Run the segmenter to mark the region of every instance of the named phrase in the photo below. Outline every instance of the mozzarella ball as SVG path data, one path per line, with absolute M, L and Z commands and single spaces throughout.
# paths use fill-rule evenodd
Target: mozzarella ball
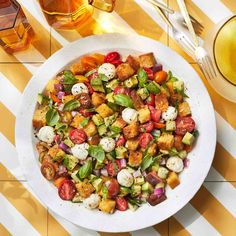
M 113 79 L 115 77 L 116 73 L 116 69 L 114 65 L 110 63 L 105 63 L 101 65 L 98 69 L 98 74 L 104 74 L 108 79 L 109 80 Z
M 76 157 L 80 160 L 85 160 L 87 158 L 88 154 L 88 150 L 86 149 L 88 149 L 87 145 L 89 144 L 84 143 L 82 144 L 77 144 L 73 147 L 71 149 L 72 155 Z
M 133 183 L 134 179 L 133 181 L 133 177 L 132 175 L 128 170 L 124 169 L 123 169 L 118 173 L 117 178 L 117 180 L 119 184 L 125 187 L 130 187 Z
M 132 122 L 137 121 L 138 113 L 135 109 L 129 108 L 125 108 L 122 112 L 122 118 L 126 123 L 131 124 Z
M 100 140 L 100 144 L 105 152 L 110 152 L 114 150 L 115 148 L 115 140 L 109 137 L 105 137 Z
M 167 160 L 166 167 L 171 170 L 177 173 L 181 172 L 183 170 L 184 166 L 182 159 L 178 158 L 180 157 L 174 156 L 172 157 L 171 157 Z
M 54 130 L 52 127 L 48 126 L 45 126 L 41 128 L 38 133 L 37 136 L 40 140 L 49 144 L 51 144 L 54 140 L 55 135 Z
M 162 113 L 162 118 L 166 121 L 171 121 L 176 119 L 177 115 L 177 111 L 175 107 L 169 106 L 167 110 L 167 111 Z
M 89 91 L 87 86 L 83 83 L 78 83 L 74 85 L 73 86 L 71 90 L 71 92 L 73 95 L 77 95 L 83 93 L 88 93 Z
M 100 202 L 100 196 L 97 194 L 91 194 L 90 196 L 83 201 L 83 205 L 87 208 L 89 209 L 93 209 L 97 208 Z

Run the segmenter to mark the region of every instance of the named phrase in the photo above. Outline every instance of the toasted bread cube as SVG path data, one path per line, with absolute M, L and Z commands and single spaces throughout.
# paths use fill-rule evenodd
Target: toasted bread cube
M 150 146 L 147 151 L 147 153 L 151 155 L 152 156 L 154 156 L 156 153 L 157 149 L 157 145 L 158 144 L 154 143 L 151 145 Z
M 46 125 L 46 114 L 48 110 L 48 107 L 46 106 L 42 107 L 39 107 L 35 112 L 33 118 L 33 126 L 35 129 L 39 129 L 44 126 Z
M 55 94 L 56 93 L 55 86 L 57 84 L 59 84 L 59 80 L 55 79 L 51 80 L 49 80 L 46 86 L 44 91 L 44 95 L 49 96 L 50 96 L 51 93 Z
M 100 93 L 94 92 L 92 95 L 92 104 L 96 107 L 97 107 L 105 102 L 106 98 L 105 94 L 104 93 Z
M 62 97 L 62 102 L 65 104 L 70 101 L 76 98 L 75 97 L 74 95 L 67 95 Z
M 155 98 L 155 105 L 156 109 L 161 110 L 163 112 L 167 111 L 169 104 L 167 97 L 165 94 L 160 94 L 162 93 L 158 94 L 157 94 Z
M 184 101 L 185 102 L 180 103 L 178 107 L 178 110 L 179 116 L 183 117 L 186 116 L 191 115 L 191 110 L 189 105 L 188 102 Z
M 130 139 L 126 141 L 126 145 L 125 146 L 128 150 L 133 151 L 134 151 L 138 148 L 139 144 L 139 142 L 138 138 L 134 138 L 136 139 Z
M 99 204 L 99 209 L 104 212 L 106 213 L 110 213 L 110 214 L 114 212 L 116 204 L 116 201 L 115 200 L 107 199 L 102 199 L 102 200 Z
M 70 69 L 73 74 L 76 75 L 84 75 L 86 73 L 86 69 L 82 64 L 80 61 L 79 63 L 75 63 L 71 65 Z
M 131 139 L 136 137 L 139 133 L 139 127 L 138 123 L 131 123 L 131 124 L 123 128 L 123 133 L 126 139 Z
M 164 133 L 158 138 L 157 142 L 157 146 L 158 144 L 159 149 L 164 150 L 169 150 L 173 147 L 174 143 L 174 136 L 172 134 Z
M 126 126 L 126 122 L 121 118 L 123 117 L 118 117 L 112 125 L 112 126 L 119 127 L 121 129 L 122 129 Z
M 89 121 L 87 125 L 83 127 L 83 131 L 84 130 L 86 134 L 89 138 L 93 136 L 97 133 L 97 128 L 93 121 Z
M 138 120 L 141 122 L 139 123 L 144 123 L 150 120 L 151 118 L 150 111 L 146 105 L 145 107 L 140 109 L 139 111 L 138 109 Z
M 59 145 L 55 145 L 49 149 L 48 154 L 54 159 L 52 160 L 57 160 L 62 158 L 65 154 L 65 152 L 61 149 L 57 146 Z
M 95 190 L 95 189 L 92 184 L 83 182 L 78 183 L 76 184 L 76 188 L 79 194 L 82 198 L 86 198 L 90 196 Z
M 73 119 L 71 124 L 70 125 L 75 128 L 79 128 L 80 127 L 80 123 L 86 118 L 80 114 L 77 114 Z
M 118 80 L 123 81 L 124 81 L 130 77 L 135 74 L 135 70 L 127 63 L 123 63 L 121 64 L 116 68 L 116 72 L 118 77 Z
M 107 105 L 105 104 L 101 104 L 96 110 L 97 113 L 104 118 L 112 115 L 113 114 L 113 110 Z
M 143 67 L 151 68 L 152 67 L 156 64 L 156 60 L 153 53 L 146 53 L 148 54 L 144 54 L 139 56 L 140 66 Z
M 168 185 L 173 189 L 179 185 L 180 183 L 179 177 L 178 176 L 175 172 L 171 172 L 166 180 Z
M 128 164 L 133 167 L 136 167 L 140 165 L 142 161 L 142 152 L 140 151 L 130 151 Z
M 129 55 L 127 58 L 126 62 L 136 71 L 140 68 L 140 64 L 138 58 L 132 57 L 134 56 Z

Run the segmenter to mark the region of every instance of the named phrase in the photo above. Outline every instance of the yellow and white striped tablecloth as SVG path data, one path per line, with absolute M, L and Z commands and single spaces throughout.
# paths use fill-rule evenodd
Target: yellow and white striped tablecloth
M 214 91 L 203 77 L 196 63 L 189 56 L 184 53 L 167 33 L 168 29 L 149 4 L 142 0 L 117 0 L 116 8 L 113 13 L 107 14 L 96 11 L 93 18 L 87 26 L 79 30 L 60 32 L 49 27 L 42 14 L 37 0 L 19 0 L 27 16 L 37 35 L 37 39 L 28 50 L 9 56 L 0 48 L 0 236 L 12 235 L 29 236 L 39 235 L 58 236 L 71 235 L 92 236 L 97 235 L 108 236 L 117 235 L 124 236 L 128 235 L 139 236 L 178 235 L 183 236 L 188 235 L 211 236 L 217 235 L 236 236 L 236 109 L 236 105 L 224 99 Z M 74 225 L 51 212 L 33 193 L 23 175 L 20 167 L 15 146 L 14 134 L 16 114 L 23 91 L 31 77 L 42 63 L 55 52 L 70 42 L 92 34 L 101 34 L 109 32 L 128 32 L 135 33 L 149 37 L 159 41 L 181 54 L 199 74 L 208 90 L 214 105 L 217 123 L 218 139 L 215 157 L 211 170 L 203 185 L 193 199 L 179 212 L 163 222 L 154 226 L 139 231 L 115 234 L 97 232 L 83 229 Z M 204 25 L 203 39 L 209 30 L 219 21 L 236 12 L 236 0 L 185 0 L 191 14 Z M 172 8 L 177 9 L 176 0 L 166 0 Z

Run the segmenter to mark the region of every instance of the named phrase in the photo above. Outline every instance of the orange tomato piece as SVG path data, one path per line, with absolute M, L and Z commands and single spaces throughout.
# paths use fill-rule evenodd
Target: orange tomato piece
M 54 179 L 54 184 L 58 189 L 59 187 L 64 180 L 66 180 L 66 178 L 64 177 L 60 177 L 55 180 Z
M 100 65 L 104 63 L 105 57 L 104 55 L 97 53 L 93 53 L 95 54 L 92 54 L 93 59 L 94 58 L 98 65 Z
M 61 101 L 55 94 L 51 93 L 50 96 L 52 100 L 56 103 L 61 103 Z
M 160 84 L 164 82 L 167 78 L 168 75 L 167 72 L 163 71 L 159 71 L 155 73 L 154 76 L 154 81 Z
M 159 123 L 155 122 L 154 125 L 155 130 L 156 129 L 160 129 L 165 128 L 166 125 L 163 123 Z

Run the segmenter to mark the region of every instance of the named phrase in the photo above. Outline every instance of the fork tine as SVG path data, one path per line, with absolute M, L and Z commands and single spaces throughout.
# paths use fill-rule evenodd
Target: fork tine
M 204 29 L 197 24 L 193 22 L 192 21 L 193 27 L 194 29 L 196 34 L 199 36 L 201 36 L 201 34 L 203 30 Z M 182 25 L 187 28 L 187 26 L 185 22 L 182 22 Z
M 208 65 L 209 70 L 213 77 L 216 76 L 217 76 L 211 59 L 209 56 L 206 56 L 205 61 L 206 59 L 206 62 Z
M 191 15 L 189 14 L 191 21 L 196 23 L 197 24 L 202 28 L 204 28 L 204 26 L 197 20 Z

